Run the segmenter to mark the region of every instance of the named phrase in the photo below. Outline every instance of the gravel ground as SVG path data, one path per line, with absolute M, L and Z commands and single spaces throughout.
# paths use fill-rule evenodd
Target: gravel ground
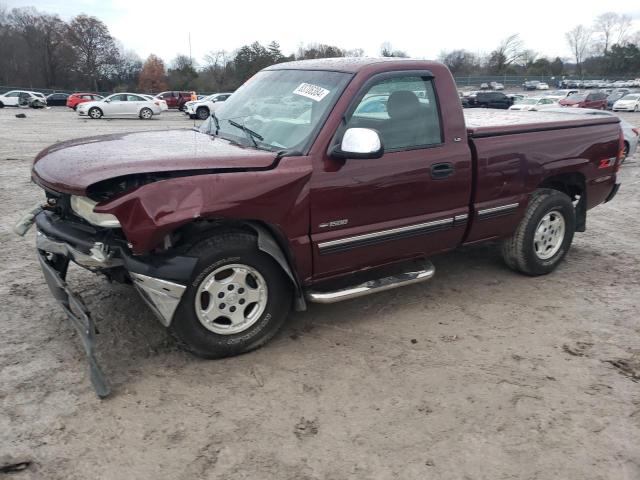
M 26 110 L 27 119 L 15 119 L 16 109 L 0 109 L 0 287 L 2 336 L 0 342 L 0 465 L 24 460 L 32 463 L 22 472 L 6 476 L 17 479 L 291 479 L 640 479 L 640 273 L 640 157 L 627 160 L 622 169 L 624 184 L 615 200 L 590 212 L 587 233 L 577 234 L 567 259 L 552 275 L 531 279 L 506 269 L 495 245 L 478 246 L 433 259 L 438 272 L 431 282 L 329 306 L 312 306 L 307 312 L 293 314 L 284 330 L 268 346 L 245 356 L 216 361 L 202 361 L 179 350 L 131 287 L 115 285 L 76 267 L 70 269 L 69 284 L 81 293 L 98 323 L 100 360 L 115 390 L 112 398 L 98 401 L 87 379 L 85 359 L 78 338 L 47 290 L 33 252 L 34 232 L 21 239 L 10 231 L 19 214 L 43 197 L 29 179 L 30 160 L 42 148 L 56 141 L 93 134 L 192 125 L 173 111 L 155 120 L 83 120 L 61 107 L 43 111 Z M 640 114 L 625 117 L 640 126 Z

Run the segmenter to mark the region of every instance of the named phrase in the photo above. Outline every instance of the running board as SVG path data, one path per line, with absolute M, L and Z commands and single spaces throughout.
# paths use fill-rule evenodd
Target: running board
M 308 290 L 306 294 L 307 301 L 326 304 L 334 303 L 404 286 L 426 281 L 432 278 L 435 273 L 435 268 L 430 261 L 423 261 L 418 268 L 388 276 L 368 281 L 357 285 L 351 286 L 337 290 L 329 291 Z

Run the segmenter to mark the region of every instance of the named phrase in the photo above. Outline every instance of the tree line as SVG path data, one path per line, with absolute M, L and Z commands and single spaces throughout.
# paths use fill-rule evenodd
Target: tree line
M 441 52 L 438 59 L 449 67 L 454 75 L 524 75 L 539 76 L 584 75 L 606 77 L 625 77 L 640 76 L 640 31 L 631 34 L 631 17 L 611 12 L 607 12 L 597 17 L 591 26 L 578 25 L 565 34 L 565 38 L 572 55 L 570 58 L 548 58 L 526 47 L 517 33 L 503 39 L 496 48 L 487 54 L 479 54 L 463 49 Z
M 156 92 L 168 89 L 207 91 L 232 91 L 259 70 L 271 64 L 292 60 L 364 55 L 363 49 L 348 49 L 319 43 L 302 45 L 293 53 L 285 56 L 276 40 L 265 46 L 258 42 L 243 46 L 232 52 L 221 50 L 210 51 L 199 63 L 186 55 L 179 55 L 167 64 L 159 57 L 153 54 L 144 60 L 113 37 L 104 23 L 98 18 L 82 14 L 64 22 L 58 15 L 40 12 L 31 7 L 7 9 L 0 6 L 0 85 L 67 90 L 120 91 L 132 90 Z M 630 33 L 631 22 L 629 17 L 609 12 L 599 16 L 590 27 L 579 25 L 566 34 L 567 45 L 571 48 L 573 59 L 547 58 L 527 48 L 517 34 L 507 37 L 489 54 L 477 54 L 465 49 L 441 52 L 439 59 L 449 67 L 454 75 L 597 75 L 608 77 L 640 75 L 640 32 Z M 388 41 L 380 46 L 379 56 L 408 57 L 408 52 L 395 49 Z

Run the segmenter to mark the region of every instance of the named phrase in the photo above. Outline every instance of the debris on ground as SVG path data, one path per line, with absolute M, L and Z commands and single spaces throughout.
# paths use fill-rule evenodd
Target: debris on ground
M 302 439 L 302 438 L 316 435 L 318 432 L 318 424 L 317 420 L 307 420 L 303 417 L 301 417 L 299 422 L 295 425 L 294 429 L 294 433 L 298 439 Z
M 606 362 L 612 365 L 622 374 L 628 377 L 635 382 L 640 382 L 640 360 L 636 359 L 620 359 L 616 360 L 607 360 Z
M 571 354 L 569 355 L 577 356 L 581 357 L 586 355 L 587 350 L 589 350 L 594 344 L 587 342 L 583 342 L 577 341 L 573 347 L 567 344 L 563 344 L 562 348 L 565 352 Z
M 26 118 L 26 114 L 22 113 L 18 113 L 20 114 L 16 114 L 15 117 L 18 118 Z

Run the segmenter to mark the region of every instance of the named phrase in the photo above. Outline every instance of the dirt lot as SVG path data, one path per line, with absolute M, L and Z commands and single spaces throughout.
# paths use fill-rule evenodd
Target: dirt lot
M 98 401 L 89 383 L 80 342 L 46 288 L 33 251 L 34 233 L 20 239 L 9 229 L 23 211 L 42 198 L 41 191 L 29 182 L 30 160 L 41 148 L 60 140 L 101 133 L 192 125 L 176 112 L 148 122 L 136 120 L 87 121 L 62 108 L 45 111 L 26 110 L 27 119 L 15 118 L 16 110 L 0 109 L 0 287 L 2 336 L 0 342 L 0 464 L 24 459 L 33 463 L 24 471 L 6 476 L 14 479 L 381 479 L 639 479 L 640 470 L 640 155 L 623 165 L 624 184 L 616 200 L 589 213 L 587 233 L 577 235 L 567 260 L 553 275 L 529 279 L 505 268 L 494 245 L 468 249 L 434 259 L 437 271 L 434 281 L 331 306 L 312 306 L 308 312 L 295 314 L 273 342 L 252 354 L 220 361 L 202 361 L 180 351 L 132 288 L 112 284 L 76 267 L 70 270 L 69 283 L 80 292 L 98 321 L 100 360 L 115 390 L 111 399 Z M 640 114 L 626 116 L 640 126 Z

